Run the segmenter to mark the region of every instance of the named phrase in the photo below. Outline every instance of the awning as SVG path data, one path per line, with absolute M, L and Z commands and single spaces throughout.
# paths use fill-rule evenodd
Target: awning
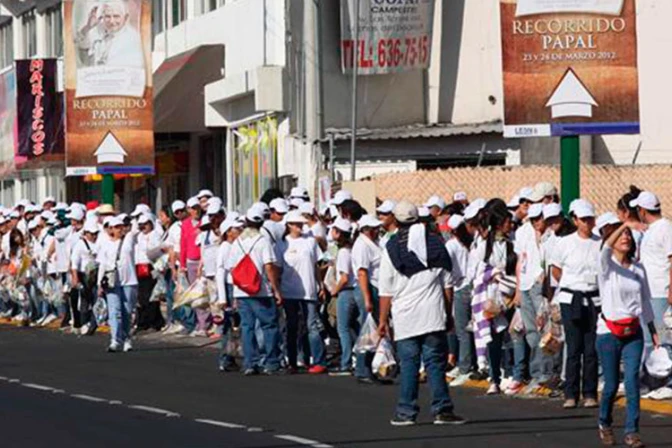
M 223 78 L 224 58 L 224 45 L 204 45 L 165 60 L 154 73 L 154 115 L 155 133 L 199 132 L 206 130 L 205 121 L 205 106 L 204 89 L 205 85 Z
M 357 140 L 391 140 L 425 138 L 435 138 L 496 133 L 500 135 L 503 131 L 503 126 L 501 121 L 493 121 L 484 123 L 462 124 L 443 123 L 435 124 L 420 124 L 387 128 L 376 128 L 372 129 L 364 128 L 357 129 Z M 351 128 L 329 128 L 325 130 L 325 135 L 333 134 L 335 140 L 346 140 L 351 138 Z

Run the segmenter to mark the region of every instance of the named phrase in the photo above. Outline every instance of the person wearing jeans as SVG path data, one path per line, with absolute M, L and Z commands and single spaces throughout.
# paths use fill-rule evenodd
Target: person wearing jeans
M 280 370 L 280 335 L 277 317 L 278 311 L 275 300 L 271 298 L 254 297 L 256 298 L 238 298 L 238 309 L 241 319 L 241 327 L 244 358 L 244 372 L 248 375 L 260 367 L 264 368 L 264 373 L 270 374 Z M 263 333 L 265 354 L 262 367 L 255 332 L 255 323 L 258 319 Z

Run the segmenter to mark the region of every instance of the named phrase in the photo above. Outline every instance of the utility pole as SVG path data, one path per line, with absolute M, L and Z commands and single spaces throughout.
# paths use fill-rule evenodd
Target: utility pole
M 355 160 L 356 144 L 357 122 L 357 103 L 358 87 L 359 45 L 359 20 L 360 4 L 359 0 L 354 0 L 355 7 L 354 10 L 354 17 L 349 18 L 354 27 L 353 39 L 354 43 L 352 77 L 352 107 L 351 116 L 352 120 L 351 127 L 351 149 L 350 153 L 351 175 L 351 181 L 356 181 L 356 164 Z
M 563 208 L 566 214 L 569 212 L 569 207 L 572 201 L 580 197 L 580 141 L 579 136 L 565 136 L 561 138 L 561 199 Z

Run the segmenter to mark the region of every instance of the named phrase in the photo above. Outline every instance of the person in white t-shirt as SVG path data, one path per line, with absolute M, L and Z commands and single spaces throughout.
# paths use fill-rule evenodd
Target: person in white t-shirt
M 158 331 L 164 326 L 164 320 L 161 313 L 159 301 L 150 301 L 153 290 L 157 282 L 153 275 L 154 267 L 149 255 L 150 250 L 155 249 L 161 245 L 161 238 L 155 230 L 155 224 L 152 216 L 148 214 L 143 214 L 137 219 L 139 231 L 137 235 L 137 243 L 135 247 L 135 264 L 138 281 L 138 312 L 137 331 L 151 330 Z
M 672 290 L 670 286 L 670 279 L 672 275 L 672 223 L 667 219 L 662 217 L 661 202 L 652 192 L 643 192 L 630 203 L 630 207 L 637 207 L 640 218 L 648 227 L 641 242 L 640 259 L 646 271 L 652 298 L 651 303 L 653 310 L 655 327 L 660 334 L 666 329 L 663 319 L 665 312 L 672 303 Z M 651 334 L 645 331 L 645 353 L 649 353 L 653 348 Z
M 303 202 L 299 207 L 299 211 L 307 221 L 304 229 L 308 235 L 314 237 L 321 249 L 325 250 L 327 246 L 327 230 L 325 226 L 319 218 L 313 204 L 308 202 Z
M 352 258 L 353 272 L 357 280 L 355 288 L 355 298 L 359 311 L 359 320 L 360 328 L 364 328 L 364 323 L 368 315 L 372 315 L 377 324 L 379 315 L 379 297 L 378 293 L 380 264 L 382 252 L 378 242 L 378 237 L 382 222 L 371 215 L 365 215 L 358 222 L 359 234 L 352 248 Z M 372 384 L 375 378 L 370 370 L 373 357 L 372 353 L 357 353 L 355 375 L 359 382 Z
M 78 303 L 82 304 L 78 307 L 81 311 L 81 325 L 80 330 L 81 334 L 86 335 L 92 334 L 97 325 L 92 311 L 95 297 L 94 292 L 94 286 L 96 281 L 97 269 L 97 246 L 96 242 L 99 232 L 99 228 L 96 222 L 87 222 L 83 229 L 82 234 L 74 245 L 71 252 L 71 289 L 74 293 L 76 299 L 72 301 L 74 308 Z
M 401 368 L 400 377 L 401 383 L 395 415 L 390 424 L 396 426 L 415 425 L 419 409 L 417 402 L 421 361 L 425 364 L 432 397 L 432 411 L 436 425 L 462 424 L 466 421 L 453 413 L 453 405 L 445 378 L 448 350 L 445 324 L 449 320 L 452 296 L 451 260 L 439 236 L 427 231 L 424 225 L 418 223 L 418 210 L 413 204 L 402 200 L 394 209 L 394 214 L 400 225 L 399 233 L 388 245 L 383 253 L 380 270 L 380 313 L 379 334 L 384 337 L 390 337 L 390 315 L 394 329 L 393 333 Z
M 262 233 L 272 244 L 274 247 L 284 235 L 285 229 L 284 217 L 289 211 L 289 205 L 285 199 L 277 198 L 270 202 L 269 206 L 270 210 L 270 215 L 269 219 L 265 221 L 262 229 Z
M 277 259 L 270 241 L 261 234 L 261 230 L 264 218 L 262 210 L 258 207 L 252 206 L 246 214 L 246 228 L 233 245 L 228 259 L 225 265 L 226 270 L 232 272 L 232 279 L 234 283 L 233 295 L 238 304 L 238 308 L 241 318 L 243 350 L 244 354 L 244 374 L 248 376 L 259 373 L 259 369 L 263 368 L 264 373 L 272 375 L 280 371 L 280 337 L 277 307 L 282 306 L 284 301 L 282 296 L 275 266 Z M 236 273 L 238 269 L 244 269 L 239 265 L 248 254 L 261 280 L 260 289 L 254 293 L 244 291 L 238 283 Z M 261 366 L 255 332 L 256 320 L 260 322 L 263 335 L 265 350 L 265 357 Z M 247 270 L 246 277 L 251 273 Z
M 612 427 L 613 419 L 613 409 L 617 394 L 623 365 L 626 395 L 625 446 L 643 446 L 639 434 L 640 396 L 639 379 L 639 371 L 644 348 L 642 325 L 646 326 L 652 335 L 652 341 L 656 347 L 661 346 L 655 326 L 647 275 L 643 267 L 635 261 L 635 248 L 631 228 L 638 226 L 632 222 L 621 224 L 613 214 L 607 214 L 602 231 L 604 242 L 601 251 L 598 269 L 598 277 L 602 302 L 602 308 L 597 327 L 597 350 L 599 354 L 605 383 L 601 398 L 599 421 L 599 435 L 604 445 L 615 445 L 615 439 Z
M 567 356 L 565 368 L 566 378 L 564 409 L 571 409 L 577 407 L 580 396 L 584 397 L 584 407 L 591 408 L 597 407 L 598 369 L 598 361 L 595 345 L 597 318 L 601 305 L 597 281 L 600 241 L 593 233 L 595 225 L 595 216 L 594 207 L 586 201 L 581 201 L 574 204 L 571 213 L 578 231 L 561 239 L 556 245 L 551 256 L 552 274 L 558 284 L 557 300 L 560 304 L 567 351 Z
M 617 203 L 617 208 L 616 213 L 620 221 L 626 223 L 630 223 L 633 240 L 636 250 L 636 261 L 640 260 L 640 254 L 643 237 L 647 227 L 641 220 L 636 206 L 631 206 L 630 203 L 634 201 L 641 194 L 641 190 L 634 186 L 630 186 L 629 192 L 622 196 Z
M 287 353 L 290 369 L 296 370 L 299 342 L 302 348 L 304 359 L 304 365 L 311 365 L 308 372 L 312 374 L 322 374 L 327 372 L 325 346 L 321 335 L 323 327 L 319 314 L 319 303 L 318 299 L 324 296 L 318 276 L 317 262 L 322 255 L 315 238 L 303 235 L 303 226 L 307 225 L 307 220 L 297 211 L 290 211 L 286 216 L 287 231 L 285 236 L 276 244 L 276 251 L 281 271 L 281 288 L 287 320 Z M 302 325 L 308 330 L 304 338 L 299 339 L 299 329 Z M 312 354 L 312 364 L 309 361 Z

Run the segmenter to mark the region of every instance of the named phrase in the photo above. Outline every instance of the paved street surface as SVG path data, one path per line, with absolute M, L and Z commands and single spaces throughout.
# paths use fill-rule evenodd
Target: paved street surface
M 44 447 L 48 446 L 87 447 L 306 447 L 422 448 L 456 446 L 497 448 L 512 447 L 599 447 L 595 429 L 595 412 L 579 410 L 571 412 L 561 410 L 559 401 L 513 399 L 483 397 L 481 391 L 458 389 L 452 391 L 459 413 L 470 419 L 470 424 L 460 427 L 434 427 L 428 412 L 428 391 L 423 387 L 421 424 L 412 428 L 393 428 L 388 423 L 395 402 L 396 386 L 374 387 L 359 385 L 351 378 L 312 377 L 306 375 L 246 378 L 239 374 L 221 374 L 216 369 L 214 351 L 160 342 L 139 341 L 135 352 L 127 354 L 107 354 L 104 350 L 107 341 L 105 337 L 82 338 L 41 330 L 0 327 L 0 427 L 3 447 Z M 642 432 L 648 446 L 672 447 L 672 417 L 644 414 L 642 420 Z

